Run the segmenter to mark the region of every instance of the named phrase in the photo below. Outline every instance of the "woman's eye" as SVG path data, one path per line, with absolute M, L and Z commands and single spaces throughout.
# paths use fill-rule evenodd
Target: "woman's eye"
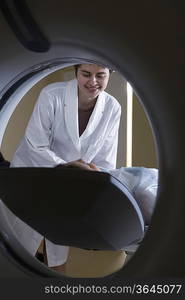
M 90 77 L 90 75 L 85 73 L 83 73 L 82 76 L 85 77 Z
M 96 78 L 99 79 L 103 79 L 107 76 L 105 75 L 96 75 Z M 91 74 L 84 74 L 86 73 L 82 74 L 84 76 L 82 77 L 90 78 L 91 76 Z
M 105 78 L 105 75 L 98 75 L 97 78 L 101 79 Z

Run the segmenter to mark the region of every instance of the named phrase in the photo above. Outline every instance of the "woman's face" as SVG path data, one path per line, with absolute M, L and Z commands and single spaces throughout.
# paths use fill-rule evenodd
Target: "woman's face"
M 95 64 L 84 64 L 80 65 L 77 71 L 77 78 L 79 89 L 79 93 L 83 94 L 83 96 L 85 96 L 89 99 L 95 99 L 100 93 L 100 92 L 104 91 L 107 86 L 110 74 L 109 73 L 109 69 L 100 66 Z

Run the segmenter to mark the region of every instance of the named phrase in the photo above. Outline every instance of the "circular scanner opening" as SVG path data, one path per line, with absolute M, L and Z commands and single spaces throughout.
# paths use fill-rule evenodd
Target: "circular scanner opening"
M 59 80 L 64 81 L 72 79 L 74 75 L 74 70 L 73 65 L 81 63 L 96 63 L 96 61 L 76 58 L 69 58 L 56 61 L 50 61 L 34 67 L 23 74 L 21 74 L 6 88 L 2 92 L 2 98 L 4 94 L 4 104 L 1 109 L 0 114 L 0 140 L 2 153 L 6 153 L 6 159 L 11 160 L 13 154 L 20 139 L 23 134 L 36 100 L 39 90 L 49 83 L 54 82 Z M 122 117 L 122 125 L 127 122 L 123 132 L 120 132 L 120 138 L 122 135 L 122 140 L 119 145 L 121 154 L 118 157 L 118 167 L 127 166 L 140 166 L 153 167 L 157 166 L 155 151 L 155 147 L 150 125 L 143 109 L 139 102 L 135 92 L 122 75 L 115 71 L 112 86 L 110 83 L 109 90 L 114 89 L 117 95 L 124 94 L 125 99 L 126 111 Z M 122 250 L 110 252 L 102 251 L 101 255 L 96 251 L 88 251 L 73 248 L 70 254 L 72 258 L 68 268 L 69 273 L 65 274 L 63 273 L 60 274 L 74 277 L 103 277 L 115 272 L 125 265 L 136 250 L 137 246 L 127 250 L 126 255 Z M 43 276 L 56 277 L 60 276 L 59 272 L 54 272 L 38 261 L 28 253 L 24 247 L 18 241 L 15 236 L 13 229 L 13 224 L 10 224 L 9 220 L 11 213 L 9 210 L 5 212 L 1 202 L 1 226 L 5 242 L 7 245 L 7 249 L 10 247 L 15 259 L 27 270 L 34 274 Z M 100 269 L 93 272 L 93 276 L 87 272 L 86 276 L 73 274 L 72 267 L 79 268 L 79 265 L 75 265 L 77 260 L 83 260 L 84 264 L 89 264 L 90 259 L 98 262 L 94 266 L 99 266 Z M 15 120 L 13 116 L 18 109 L 22 117 L 22 121 L 19 125 L 20 129 L 18 135 L 14 137 L 11 149 L 8 146 L 8 139 L 10 142 L 9 130 L 10 126 L 15 127 Z M 135 146 L 138 144 L 137 138 L 143 136 L 143 131 L 149 136 L 148 143 L 152 150 L 152 155 L 146 159 L 146 155 L 141 154 L 144 148 Z M 105 264 L 112 259 L 114 266 L 112 270 Z M 118 91 L 114 81 L 119 81 L 118 85 L 122 84 L 122 88 Z M 30 101 L 21 101 L 26 97 L 30 97 Z M 130 156 L 130 152 L 132 152 L 132 162 L 129 160 Z M 132 117 L 131 123 L 129 124 L 129 117 Z M 124 146 L 125 141 L 127 144 L 127 150 Z M 129 133 L 131 136 L 129 141 L 128 137 Z M 135 122 L 133 126 L 133 116 Z M 138 127 L 138 122 L 141 125 Z M 100 268 L 100 261 L 102 265 Z

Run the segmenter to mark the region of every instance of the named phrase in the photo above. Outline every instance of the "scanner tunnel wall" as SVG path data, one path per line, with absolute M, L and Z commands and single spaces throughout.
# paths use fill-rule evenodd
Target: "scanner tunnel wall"
M 59 1 L 45 1 L 45 11 L 40 15 L 41 10 L 39 1 L 30 1 L 29 7 L 39 25 L 51 43 L 51 47 L 47 52 L 37 53 L 25 48 L 16 38 L 6 23 L 6 20 L 2 17 L 2 28 L 4 43 L 1 50 L 1 75 L 3 79 L 1 83 L 1 95 L 2 97 L 18 76 L 33 65 L 44 64 L 48 59 L 55 60 L 61 58 L 77 57 L 83 60 L 84 58 L 93 61 L 102 61 L 116 68 L 133 86 L 148 115 L 156 140 L 159 169 L 159 181 L 158 200 L 151 224 L 142 244 L 133 258 L 125 267 L 114 275 L 114 280 L 118 280 L 128 276 L 135 277 L 184 277 L 185 273 L 184 268 L 185 263 L 184 252 L 185 237 L 183 233 L 185 226 L 184 213 L 185 209 L 184 174 L 185 160 L 184 155 L 185 151 L 183 126 L 184 128 L 184 80 L 185 76 L 184 57 L 185 46 L 184 41 L 184 22 L 183 13 L 185 9 L 183 1 L 168 1 L 168 6 L 165 2 L 156 1 L 151 11 L 148 1 L 125 3 L 125 13 L 122 19 L 118 8 L 107 5 L 107 13 L 112 17 L 108 19 L 104 15 L 104 8 L 99 7 L 99 11 L 95 25 L 94 20 L 95 9 L 88 11 L 88 17 L 83 18 L 85 10 L 81 10 L 76 6 L 69 9 L 68 3 L 64 8 Z M 6 257 L 5 250 L 2 245 L 0 256 L 3 266 L 7 265 L 6 270 L 13 269 L 12 273 L 16 276 L 23 276 L 28 265 L 21 268 L 21 260 L 11 262 L 11 255 Z M 16 56 L 12 55 L 13 44 Z M 59 15 L 59 8 L 62 13 L 64 18 Z M 134 22 L 128 22 L 134 16 Z M 51 6 L 58 9 L 51 10 Z M 27 61 L 27 66 L 22 62 Z M 34 271 L 32 266 L 31 276 Z M 17 69 L 12 67 L 17 65 Z

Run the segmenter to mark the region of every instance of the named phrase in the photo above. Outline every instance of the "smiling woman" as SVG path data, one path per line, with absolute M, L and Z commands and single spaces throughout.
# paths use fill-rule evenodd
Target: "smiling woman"
M 48 85 L 42 90 L 35 106 L 24 135 L 15 153 L 11 162 L 11 167 L 53 167 L 59 164 L 64 164 L 68 162 L 75 162 L 81 159 L 87 163 L 92 163 L 96 166 L 111 169 L 116 167 L 118 139 L 118 135 L 121 113 L 121 107 L 117 100 L 105 91 L 109 80 L 110 72 L 108 68 L 95 64 L 82 64 L 77 66 L 76 78 L 66 82 L 55 82 Z M 45 245 L 48 267 L 54 267 L 63 264 L 63 253 L 67 251 L 66 246 L 58 246 L 45 239 Z M 35 254 L 44 237 L 29 229 L 29 238 L 28 233 L 27 226 L 18 220 L 22 229 L 22 243 L 27 245 L 28 250 L 32 249 Z M 26 231 L 26 242 L 23 235 Z M 33 238 L 34 240 L 34 250 L 33 247 Z
M 96 96 L 97 98 L 100 93 L 100 92 L 105 90 L 107 86 L 109 78 L 109 75 L 110 71 L 106 68 L 93 64 L 85 64 L 81 65 L 77 65 L 75 69 L 76 69 L 76 76 L 78 81 L 79 91 L 79 104 L 83 106 L 83 101 L 86 106 L 88 106 L 87 98 L 89 100 L 94 100 L 95 103 Z
M 109 69 L 95 64 L 84 64 L 80 65 L 75 66 L 75 72 L 78 83 L 78 103 L 79 125 L 79 134 L 81 135 L 85 129 L 87 125 L 92 113 L 99 95 L 102 92 L 106 89 L 109 79 Z
M 32 166 L 51 167 L 61 163 L 82 159 L 88 163 L 92 162 L 98 166 L 110 169 L 116 167 L 116 163 L 118 139 L 118 134 L 121 112 L 121 106 L 115 98 L 104 91 L 107 86 L 109 78 L 109 69 L 93 64 L 81 64 L 78 70 L 76 79 L 65 82 L 58 82 L 50 84 L 44 88 L 41 92 L 28 125 L 25 135 L 20 144 L 13 158 L 11 166 L 24 167 Z

